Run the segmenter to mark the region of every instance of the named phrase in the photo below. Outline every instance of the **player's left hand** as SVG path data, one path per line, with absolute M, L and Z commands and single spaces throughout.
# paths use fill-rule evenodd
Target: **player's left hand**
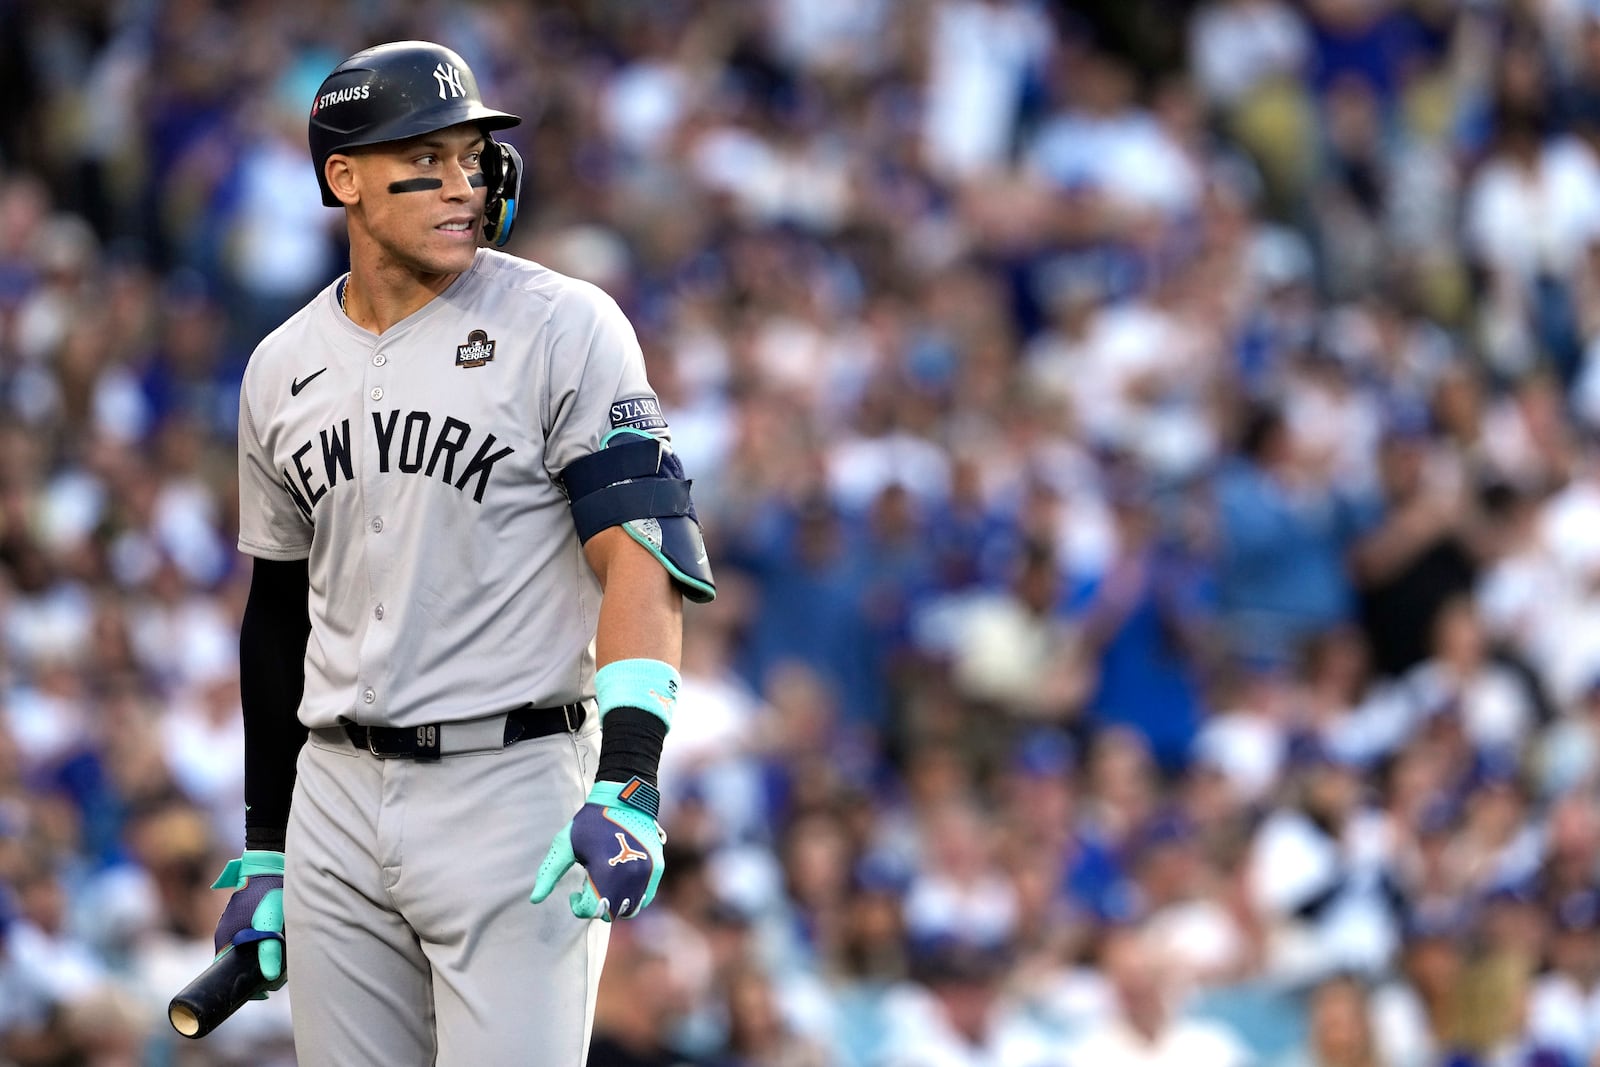
M 255 944 L 259 968 L 270 989 L 277 990 L 286 983 L 284 950 L 283 891 L 285 864 L 285 854 L 276 851 L 246 850 L 241 857 L 230 861 L 211 888 L 232 890 L 233 894 L 219 920 L 214 935 L 214 947 L 218 958 L 241 945 Z M 261 992 L 252 999 L 266 999 L 266 994 Z
M 570 909 L 577 918 L 611 920 L 635 916 L 653 902 L 664 868 L 662 848 L 666 833 L 658 826 L 659 796 L 655 788 L 637 777 L 627 782 L 596 782 L 579 812 L 557 835 L 539 869 L 537 880 L 530 898 L 533 903 L 542 903 L 574 863 L 581 863 L 589 875 L 583 890 L 569 894 Z

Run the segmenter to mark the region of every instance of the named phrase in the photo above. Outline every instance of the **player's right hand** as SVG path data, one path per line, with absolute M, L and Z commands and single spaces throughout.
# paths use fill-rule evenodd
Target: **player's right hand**
M 230 889 L 234 892 L 216 927 L 214 945 L 218 957 L 240 945 L 257 944 L 257 963 L 271 990 L 280 989 L 286 980 L 284 956 L 283 893 L 285 858 L 283 852 L 246 850 L 240 858 L 230 861 L 213 885 L 212 889 Z
M 546 900 L 562 877 L 576 864 L 581 864 L 589 875 L 582 890 L 568 894 L 571 913 L 582 920 L 598 918 L 605 922 L 636 916 L 652 903 L 665 868 L 662 849 L 666 837 L 656 820 L 660 800 L 655 787 L 636 777 L 627 782 L 597 781 L 579 812 L 557 835 L 542 862 L 530 900 L 537 905 Z

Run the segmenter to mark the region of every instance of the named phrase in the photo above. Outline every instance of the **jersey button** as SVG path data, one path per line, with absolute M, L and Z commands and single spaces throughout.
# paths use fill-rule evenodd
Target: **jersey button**
M 365 703 L 370 704 L 374 703 L 376 696 L 374 689 L 366 688 L 363 693 L 363 699 Z
M 381 387 L 375 387 L 370 391 L 370 396 L 373 401 L 381 401 L 383 395 L 383 391 Z
M 374 618 L 380 621 L 384 618 L 385 610 L 384 605 L 380 604 L 374 608 Z
M 384 527 L 384 523 L 381 517 L 377 517 L 372 520 L 371 529 L 376 533 L 381 533 Z
M 387 358 L 385 354 L 380 352 L 375 355 L 372 362 L 374 366 L 381 367 L 385 365 L 387 361 Z

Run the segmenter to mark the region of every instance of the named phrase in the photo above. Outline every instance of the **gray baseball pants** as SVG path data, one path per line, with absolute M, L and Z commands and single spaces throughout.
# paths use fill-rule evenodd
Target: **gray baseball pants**
M 528 895 L 548 844 L 584 802 L 597 761 L 600 726 L 592 714 L 580 731 L 520 741 L 507 748 L 445 756 L 434 762 L 378 758 L 354 747 L 341 731 L 313 731 L 300 755 L 286 843 L 285 934 L 297 1059 L 304 1066 L 477 1067 L 524 1064 L 579 1067 L 586 1061 L 596 993 L 609 931 L 604 923 L 574 918 L 566 894 L 582 887 L 581 867 L 542 905 L 529 904 Z

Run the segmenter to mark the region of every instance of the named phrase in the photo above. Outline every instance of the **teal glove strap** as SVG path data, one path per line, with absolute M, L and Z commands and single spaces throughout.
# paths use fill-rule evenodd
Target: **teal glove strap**
M 236 890 L 244 887 L 248 878 L 254 875 L 272 875 L 283 876 L 285 872 L 285 856 L 282 852 L 246 850 L 240 858 L 230 861 L 210 888 Z
M 579 813 L 558 833 L 540 867 L 530 900 L 537 904 L 546 900 L 560 880 L 575 864 L 581 864 L 589 874 L 583 889 L 569 894 L 569 905 L 576 918 L 607 921 L 635 916 L 653 902 L 664 868 L 662 849 L 666 836 L 655 819 L 660 799 L 654 788 L 637 777 L 626 783 L 596 782 Z

